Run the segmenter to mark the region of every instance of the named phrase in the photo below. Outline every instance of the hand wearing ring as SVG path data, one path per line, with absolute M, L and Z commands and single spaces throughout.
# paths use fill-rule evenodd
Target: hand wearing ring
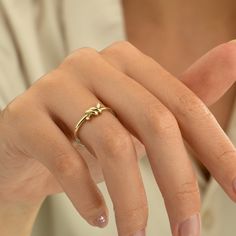
M 162 194 L 168 214 L 173 236 L 200 236 L 200 197 L 196 177 L 184 145 L 184 138 L 197 154 L 196 158 L 202 162 L 232 200 L 236 201 L 236 153 L 233 145 L 206 106 L 215 102 L 232 86 L 235 71 L 220 59 L 225 49 L 235 49 L 235 43 L 231 42 L 215 48 L 183 74 L 180 80 L 170 74 L 157 63 L 126 42 L 119 42 L 99 52 L 89 48 L 77 50 L 66 58 L 60 66 L 36 82 L 24 93 L 19 96 L 2 111 L 0 117 L 0 198 L 8 202 L 19 203 L 34 206 L 41 203 L 46 196 L 60 192 L 65 192 L 81 216 L 94 226 L 103 227 L 108 223 L 108 210 L 102 194 L 93 179 L 82 154 L 73 147 L 74 138 L 81 140 L 89 152 L 93 154 L 102 171 L 107 188 L 113 204 L 118 232 L 119 236 L 144 236 L 148 218 L 148 205 L 132 136 L 136 137 L 144 146 L 158 186 Z M 114 111 L 115 115 L 104 110 Z M 200 74 L 205 76 L 202 82 Z M 106 104 L 106 108 L 98 104 Z

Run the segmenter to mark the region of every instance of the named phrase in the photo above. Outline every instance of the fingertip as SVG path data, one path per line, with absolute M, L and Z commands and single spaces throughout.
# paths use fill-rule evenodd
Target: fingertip
M 108 210 L 106 209 L 104 210 L 100 210 L 99 213 L 96 214 L 88 218 L 87 217 L 87 222 L 91 225 L 95 227 L 103 228 L 106 227 L 109 221 L 109 217 Z M 85 218 L 86 220 L 86 217 Z
M 106 213 L 104 213 L 100 215 L 94 220 L 94 225 L 98 227 L 103 228 L 107 226 L 108 222 L 108 217 Z

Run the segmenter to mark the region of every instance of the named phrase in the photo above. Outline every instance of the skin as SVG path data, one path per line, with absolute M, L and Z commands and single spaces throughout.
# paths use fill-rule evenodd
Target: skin
M 196 1 L 192 0 L 188 1 L 171 0 L 173 1 L 157 0 L 123 0 L 123 4 L 125 20 L 126 31 L 129 41 L 143 52 L 156 60 L 166 69 L 177 77 L 180 75 L 199 58 L 213 48 L 220 44 L 234 39 L 236 35 L 235 28 L 235 8 L 236 4 L 234 0 L 221 1 L 223 0 Z
M 33 220 L 41 203 L 46 196 L 64 190 L 77 210 L 90 224 L 94 225 L 98 216 L 108 214 L 104 201 L 89 172 L 80 150 L 73 142 L 73 131 L 75 125 L 86 109 L 100 101 L 113 109 L 117 115 L 106 112 L 81 128 L 78 136 L 88 149 L 97 159 L 102 169 L 107 186 L 114 205 L 119 235 L 131 235 L 145 228 L 148 214 L 146 198 L 138 166 L 132 135 L 144 144 L 156 179 L 164 197 L 173 235 L 180 235 L 182 221 L 183 222 L 200 212 L 200 200 L 196 178 L 183 143 L 183 137 L 198 155 L 199 160 L 206 166 L 232 200 L 236 201 L 236 194 L 233 189 L 233 182 L 235 178 L 236 155 L 234 147 L 206 106 L 213 105 L 234 83 L 235 66 L 234 68 L 236 44 L 231 42 L 215 48 L 179 76 L 179 80 L 153 60 L 128 43 L 119 42 L 99 52 L 92 49 L 81 49 L 68 56 L 58 68 L 41 78 L 24 93 L 11 102 L 0 114 L 0 152 L 1 160 L 0 171 L 1 227 L 4 235 L 17 235 L 11 230 L 17 230 L 18 235 L 25 235 L 29 234 Z M 23 212 L 26 220 L 12 229 L 11 224 Z M 13 212 L 14 219 L 5 216 Z M 220 82 L 215 84 L 215 79 Z M 184 171 L 177 172 L 180 168 Z
M 197 78 L 194 72 L 202 73 L 209 68 L 204 65 L 211 62 L 213 68 L 220 68 L 216 59 L 224 57 L 228 60 L 221 66 L 224 80 L 219 87 L 214 88 L 211 96 L 205 92 L 199 91 L 197 86 L 191 89 L 196 92 L 208 95 L 201 98 L 209 105 L 217 100 L 232 84 L 232 68 L 228 69 L 228 62 L 233 59 L 227 55 L 235 48 L 235 43 L 230 43 L 219 47 L 206 56 L 205 62 L 198 64 L 184 74 L 181 82 L 162 68 L 158 63 L 145 55 L 128 43 L 123 42 L 115 44 L 99 53 L 91 49 L 80 49 L 65 59 L 59 67 L 36 82 L 26 92 L 19 96 L 2 111 L 0 124 L 1 134 L 1 169 L 1 199 L 10 205 L 16 203 L 33 205 L 42 200 L 46 195 L 64 190 L 78 211 L 92 226 L 97 217 L 107 211 L 104 201 L 90 175 L 81 155 L 71 145 L 74 126 L 85 110 L 101 100 L 115 111 L 116 117 L 107 112 L 91 121 L 89 125 L 84 125 L 80 130 L 79 137 L 86 146 L 97 158 L 103 171 L 105 180 L 114 205 L 119 235 L 130 235 L 145 228 L 148 213 L 146 199 L 140 174 L 138 167 L 136 154 L 130 133 L 137 137 L 145 146 L 152 166 L 155 177 L 164 197 L 171 224 L 173 235 L 178 235 L 181 223 L 199 212 L 200 206 L 200 201 L 197 182 L 183 143 L 182 134 L 199 155 L 200 159 L 207 167 L 232 199 L 236 201 L 236 195 L 233 189 L 232 184 L 235 178 L 236 155 L 234 147 L 202 101 L 191 91 L 182 82 L 191 86 Z M 222 80 L 219 72 L 211 71 L 207 78 L 210 82 L 211 76 L 218 76 Z M 91 60 L 94 64 L 94 69 L 90 70 Z M 172 90 L 166 97 L 167 88 Z M 138 62 L 143 65 L 141 71 Z M 79 93 L 82 99 L 76 99 Z M 61 94 L 69 94 L 63 98 Z M 205 134 L 200 130 L 208 130 Z M 174 171 L 181 168 L 181 172 Z M 138 61 L 133 63 L 133 58 Z
M 145 1 L 141 0 L 123 0 L 123 5 L 125 21 L 126 33 L 129 41 L 143 52 L 156 60 L 170 72 L 178 78 L 184 71 L 203 55 L 216 46 L 235 38 L 235 1 L 231 0 L 223 1 L 219 0 L 215 1 L 186 1 L 181 3 L 177 0 L 170 1 L 160 0 L 149 0 Z M 212 112 L 223 129 L 226 131 L 235 95 L 235 86 L 233 86 L 218 101 L 209 107 Z M 209 174 L 205 168 L 199 163 L 207 178 L 209 178 Z M 188 150 L 192 156 L 196 155 L 192 150 Z

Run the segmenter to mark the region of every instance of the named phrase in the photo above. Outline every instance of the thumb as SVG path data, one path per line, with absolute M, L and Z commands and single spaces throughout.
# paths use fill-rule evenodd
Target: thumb
M 212 105 L 214 103 L 223 96 L 226 91 L 233 85 L 236 79 L 236 39 L 227 43 L 222 44 L 211 50 L 197 61 L 191 66 L 180 76 L 180 80 L 188 87 L 208 106 Z

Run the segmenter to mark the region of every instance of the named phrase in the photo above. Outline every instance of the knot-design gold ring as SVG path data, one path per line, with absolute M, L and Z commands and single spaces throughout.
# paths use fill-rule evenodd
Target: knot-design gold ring
M 114 115 L 114 113 L 111 108 L 103 106 L 99 103 L 96 103 L 98 104 L 94 107 L 92 107 L 85 111 L 84 115 L 78 122 L 75 127 L 74 132 L 74 136 L 77 143 L 83 145 L 78 137 L 78 131 L 81 126 L 87 121 L 88 121 L 93 117 L 95 117 L 99 115 L 105 110 L 107 110 L 113 113 Z

